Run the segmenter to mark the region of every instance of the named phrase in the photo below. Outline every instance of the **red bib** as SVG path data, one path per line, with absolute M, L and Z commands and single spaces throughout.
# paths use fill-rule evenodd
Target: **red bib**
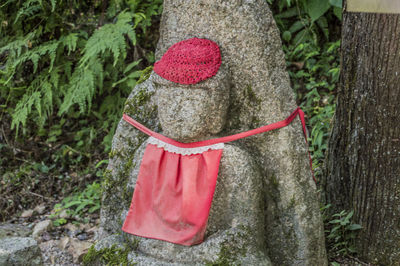
M 191 143 L 181 143 L 150 130 L 128 116 L 124 114 L 123 118 L 129 123 L 150 136 L 141 164 L 130 208 L 122 229 L 128 233 L 148 238 L 153 238 L 187 246 L 197 244 L 203 241 L 218 174 L 218 170 L 224 143 L 286 126 L 291 123 L 294 118 L 299 114 L 303 127 L 303 132 L 306 137 L 306 131 L 303 111 L 298 107 L 287 119 L 255 129 L 230 136 Z

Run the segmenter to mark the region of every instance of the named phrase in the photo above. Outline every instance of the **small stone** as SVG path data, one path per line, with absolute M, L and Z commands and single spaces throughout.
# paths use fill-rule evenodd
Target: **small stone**
M 88 251 L 89 249 L 92 245 L 92 243 L 85 241 L 81 241 L 73 239 L 70 239 L 70 245 L 68 249 L 68 251 L 73 257 L 74 263 L 78 263 L 78 262 L 82 261 L 83 257 Z
M 71 232 L 75 232 L 79 230 L 77 226 L 71 223 L 67 223 L 64 227 L 66 229 Z
M 83 231 L 86 231 L 90 229 L 90 224 L 86 223 L 85 225 L 85 223 L 81 223 L 79 226 L 79 229 Z
M 33 230 L 32 237 L 36 239 L 37 240 L 39 240 L 42 233 L 46 231 L 51 229 L 52 227 L 52 221 L 50 220 L 45 220 L 36 224 Z
M 51 235 L 46 231 L 42 233 L 42 239 L 43 241 L 47 241 L 51 240 Z
M 0 242 L 0 265 L 13 265 L 17 266 L 28 265 L 42 265 L 42 258 L 41 253 L 39 247 L 37 243 L 33 238 L 23 237 L 11 237 L 7 238 L 3 238 Z M 29 264 L 26 263 L 29 262 Z
M 88 239 L 88 235 L 86 233 L 82 233 L 82 234 L 77 235 L 77 237 L 80 241 L 87 240 Z
M 64 250 L 68 247 L 70 242 L 70 238 L 68 237 L 63 237 L 58 243 L 58 247 L 63 250 Z
M 21 218 L 27 218 L 32 216 L 33 215 L 33 211 L 32 209 L 28 209 L 28 210 L 23 211 L 21 215 Z
M 39 204 L 41 205 L 37 205 L 34 209 L 33 211 L 37 212 L 39 214 L 43 214 L 45 212 L 46 206 L 43 204 Z

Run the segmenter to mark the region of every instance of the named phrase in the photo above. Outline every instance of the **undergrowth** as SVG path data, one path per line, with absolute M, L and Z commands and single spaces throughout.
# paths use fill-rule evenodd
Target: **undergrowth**
M 271 5 L 275 19 L 280 30 L 288 69 L 293 89 L 297 97 L 297 103 L 306 113 L 309 132 L 310 151 L 316 176 L 320 179 L 330 129 L 330 125 L 335 109 L 335 99 L 340 70 L 340 33 L 342 0 L 267 0 Z
M 343 210 L 338 213 L 330 214 L 329 210 L 332 205 L 328 204 L 321 208 L 323 218 L 325 226 L 325 230 L 327 247 L 329 260 L 332 261 L 332 265 L 336 265 L 333 260 L 338 257 L 348 256 L 350 255 L 352 256 L 357 254 L 357 251 L 355 247 L 355 242 L 357 237 L 357 233 L 362 229 L 362 226 L 358 224 L 352 222 L 354 211 L 347 211 Z
M 8 0 L 0 3 L 0 151 L 2 155 L 0 159 L 1 191 L 4 196 L 0 201 L 0 220 L 4 220 L 15 212 L 28 207 L 39 199 L 49 198 L 53 199 L 68 193 L 77 187 L 81 189 L 100 176 L 104 165 L 93 172 L 94 166 L 103 161 L 110 149 L 112 137 L 122 113 L 122 109 L 126 98 L 142 74 L 142 69 L 154 62 L 154 49 L 158 36 L 158 26 L 163 0 L 146 0 L 76 1 Z M 20 191 L 16 194 L 11 193 L 16 179 L 21 180 L 21 185 L 36 181 L 42 173 L 35 168 L 38 164 L 48 167 L 46 186 L 55 186 L 55 190 L 46 190 L 40 183 L 33 186 L 20 186 Z M 75 176 L 76 182 L 69 182 L 70 176 Z
M 101 185 L 95 181 L 94 183 L 90 184 L 82 191 L 78 191 L 69 196 L 65 197 L 60 203 L 55 204 L 51 218 L 53 218 L 53 224 L 56 226 L 62 225 L 68 223 L 67 217 L 68 217 L 75 222 L 82 222 L 87 223 L 88 221 L 86 214 L 94 213 L 100 209 L 101 195 Z M 64 210 L 66 214 L 65 217 L 59 217 Z

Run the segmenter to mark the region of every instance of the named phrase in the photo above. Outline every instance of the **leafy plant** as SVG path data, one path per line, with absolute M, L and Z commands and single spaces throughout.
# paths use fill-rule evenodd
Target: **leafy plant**
M 76 193 L 63 199 L 61 203 L 54 205 L 54 213 L 51 218 L 57 217 L 65 209 L 69 217 L 83 217 L 84 214 L 89 213 L 94 213 L 100 209 L 101 195 L 101 187 L 99 183 L 94 182 L 94 183 L 88 185 L 84 191 Z M 54 225 L 58 226 L 67 223 L 67 220 L 64 218 L 55 218 Z
M 310 150 L 316 175 L 320 176 L 330 129 L 330 122 L 335 110 L 335 97 L 340 69 L 340 59 L 339 55 L 340 43 L 340 33 L 341 7 L 341 1 L 315 0 L 270 0 L 271 7 L 281 33 L 289 73 L 293 89 L 297 96 L 298 105 L 304 110 L 307 116 L 307 122 L 310 129 Z
M 358 224 L 351 222 L 355 211 L 347 211 L 343 210 L 339 213 L 334 214 L 330 216 L 325 215 L 327 214 L 324 212 L 332 206 L 329 204 L 322 208 L 325 223 L 327 243 L 328 249 L 331 257 L 352 255 L 356 253 L 355 244 L 356 237 L 358 231 L 362 229 L 362 226 Z

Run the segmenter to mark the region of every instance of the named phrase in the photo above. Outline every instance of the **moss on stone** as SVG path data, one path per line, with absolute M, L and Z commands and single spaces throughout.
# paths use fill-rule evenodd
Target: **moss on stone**
M 240 257 L 244 257 L 247 253 L 247 249 L 244 243 L 247 243 L 246 238 L 251 234 L 251 230 L 247 227 L 239 224 L 240 231 L 235 234 L 229 234 L 229 239 L 224 240 L 220 246 L 220 250 L 218 254 L 218 258 L 214 261 L 205 261 L 205 265 L 210 266 L 223 266 L 240 265 L 239 260 Z
M 153 66 L 151 66 L 153 65 L 149 66 L 143 70 L 140 72 L 142 72 L 137 82 L 137 84 L 140 84 L 147 80 L 150 76 L 153 70 Z
M 248 85 L 245 89 L 245 93 L 247 100 L 254 104 L 257 104 L 257 107 L 259 107 L 261 103 L 262 102 L 260 98 L 258 98 L 251 85 Z
M 119 247 L 115 244 L 110 247 L 97 250 L 95 249 L 95 245 L 92 245 L 88 252 L 83 259 L 83 265 L 87 266 L 98 265 L 117 265 L 126 266 L 135 265 L 135 263 L 129 262 L 128 257 L 129 252 L 137 249 L 138 243 L 137 241 L 133 241 L 124 243 L 123 247 Z
M 290 204 L 289 202 L 288 208 L 294 208 L 296 204 L 295 196 L 293 194 L 291 199 L 290 200 Z
M 138 90 L 132 98 L 128 98 L 125 104 L 124 113 L 125 113 L 131 116 L 140 116 L 140 114 L 144 112 L 148 108 L 143 108 L 151 99 L 151 98 L 154 94 L 154 92 L 149 92 L 146 87 L 143 87 L 138 89 Z M 149 108 L 152 109 L 154 108 Z
M 273 187 L 277 189 L 279 185 L 279 183 L 275 175 L 271 175 L 270 181 L 271 181 L 270 183 Z

